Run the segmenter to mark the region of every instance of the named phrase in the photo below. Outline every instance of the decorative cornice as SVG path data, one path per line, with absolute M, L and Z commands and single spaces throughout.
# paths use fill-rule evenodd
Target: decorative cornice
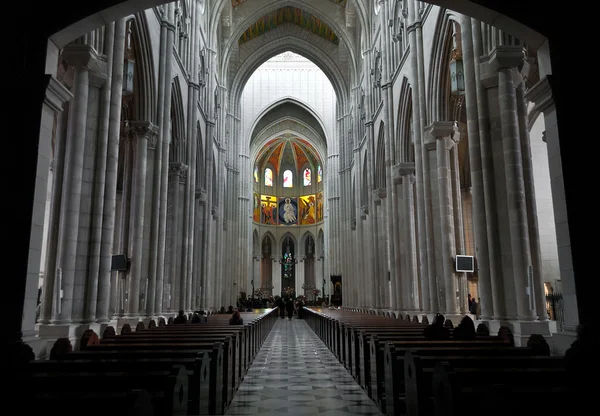
M 62 112 L 64 103 L 69 101 L 74 96 L 63 84 L 58 81 L 55 77 L 48 75 L 49 81 L 46 91 L 44 102 L 47 105 L 57 112 Z
M 551 83 L 551 79 L 552 75 L 547 75 L 539 81 L 533 86 L 525 93 L 525 98 L 530 101 L 534 103 L 533 111 L 543 112 L 554 106 L 554 101 L 552 93 Z

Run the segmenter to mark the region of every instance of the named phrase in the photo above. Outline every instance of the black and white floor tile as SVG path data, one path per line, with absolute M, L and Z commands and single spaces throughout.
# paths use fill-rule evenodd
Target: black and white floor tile
M 259 415 L 264 416 L 301 415 L 340 416 L 356 415 L 365 416 L 378 416 L 382 415 L 374 404 L 343 366 L 303 320 L 293 319 L 279 319 L 270 333 L 250 368 L 232 401 L 226 415 Z

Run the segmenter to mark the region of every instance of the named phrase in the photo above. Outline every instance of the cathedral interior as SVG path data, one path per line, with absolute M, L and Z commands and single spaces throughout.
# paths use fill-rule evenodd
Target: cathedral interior
M 502 326 L 511 329 L 516 347 L 525 346 L 532 333 L 544 336 L 553 355 L 562 356 L 576 339 L 578 326 L 591 322 L 591 283 L 585 277 L 578 196 L 574 189 L 579 163 L 568 140 L 560 89 L 559 51 L 552 25 L 524 5 L 521 16 L 502 2 L 387 0 L 126 0 L 103 0 L 90 5 L 74 5 L 68 15 L 54 15 L 30 33 L 21 66 L 30 94 L 18 93 L 24 110 L 9 109 L 21 122 L 23 138 L 11 143 L 24 158 L 12 161 L 23 176 L 15 205 L 9 238 L 14 267 L 9 280 L 7 345 L 46 361 L 56 339 L 68 338 L 76 350 L 86 329 L 101 334 L 109 325 L 116 328 L 201 310 L 209 315 L 257 298 L 272 307 L 273 297 L 302 298 L 308 305 L 433 322 L 437 313 L 457 323 L 467 315 L 496 335 Z

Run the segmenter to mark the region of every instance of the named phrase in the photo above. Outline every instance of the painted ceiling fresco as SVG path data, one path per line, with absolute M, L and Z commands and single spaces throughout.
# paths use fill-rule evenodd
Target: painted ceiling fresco
M 289 135 L 285 135 L 269 142 L 261 151 L 257 159 L 260 170 L 268 164 L 274 167 L 274 174 L 278 175 L 282 165 L 295 165 L 298 172 L 308 162 L 314 169 L 319 163 L 317 154 L 313 147 L 307 142 L 294 136 Z
M 243 33 L 238 42 L 240 45 L 261 35 L 285 23 L 293 23 L 335 44 L 339 44 L 339 38 L 329 26 L 316 17 L 309 13 L 298 8 L 289 6 L 281 8 L 266 15 L 260 18 Z

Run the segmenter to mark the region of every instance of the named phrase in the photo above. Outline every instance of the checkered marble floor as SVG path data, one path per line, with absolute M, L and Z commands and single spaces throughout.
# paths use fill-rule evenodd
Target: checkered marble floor
M 296 415 L 345 416 L 352 415 L 371 416 L 382 415 L 377 408 L 343 366 L 303 320 L 293 319 L 279 319 L 270 333 L 246 375 L 228 410 L 226 415 L 254 415 L 269 416 Z

